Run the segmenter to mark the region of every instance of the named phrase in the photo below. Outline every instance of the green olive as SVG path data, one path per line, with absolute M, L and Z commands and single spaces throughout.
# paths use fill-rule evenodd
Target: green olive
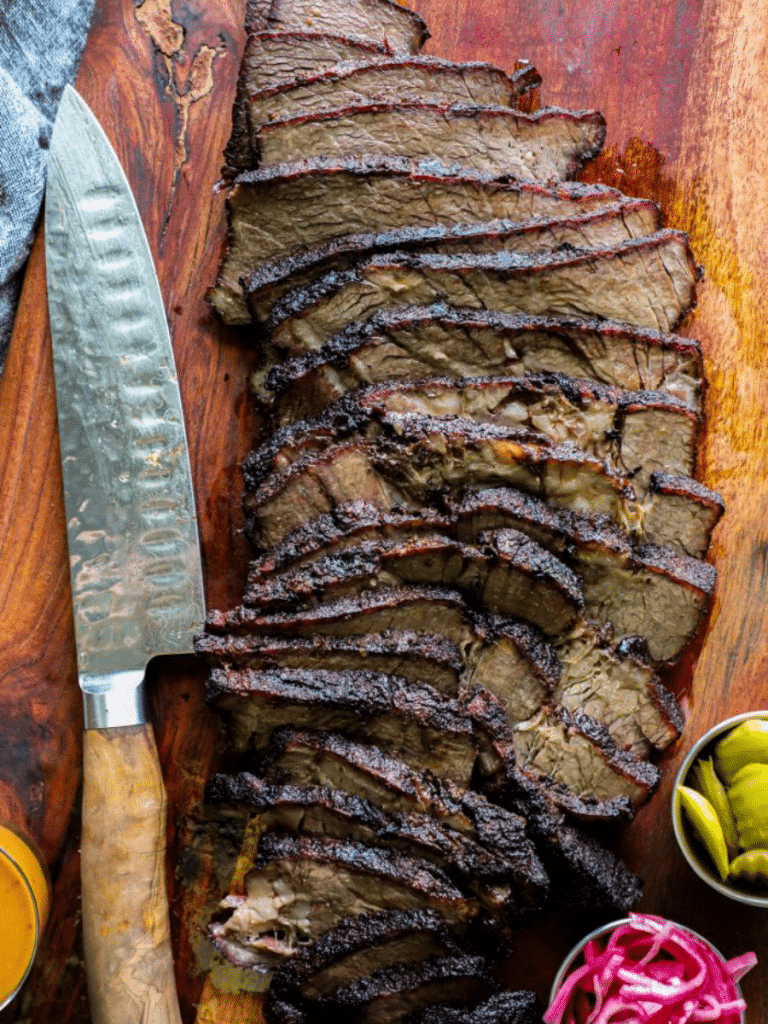
M 734 777 L 728 790 L 728 795 L 733 811 L 741 846 L 746 850 L 768 847 L 768 764 L 750 763 L 739 770 Z
M 719 775 L 725 783 L 729 783 L 740 769 L 750 763 L 768 763 L 768 719 L 747 719 L 728 732 L 715 746 L 715 766 Z
M 679 786 L 678 790 L 680 802 L 693 828 L 707 850 L 722 880 L 727 879 L 729 868 L 729 858 L 723 831 L 714 808 L 704 795 L 693 789 L 686 786 Z
M 768 849 L 762 848 L 756 848 L 742 853 L 733 860 L 730 865 L 730 878 L 739 881 L 746 881 L 754 883 L 768 884 Z
M 699 758 L 691 770 L 690 780 L 698 791 L 704 795 L 711 805 L 720 823 L 724 836 L 729 857 L 734 858 L 739 851 L 739 839 L 732 810 L 725 787 L 715 771 L 712 759 Z

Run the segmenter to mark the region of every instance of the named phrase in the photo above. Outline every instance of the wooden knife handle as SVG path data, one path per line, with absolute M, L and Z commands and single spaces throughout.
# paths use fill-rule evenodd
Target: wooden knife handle
M 166 798 L 154 736 L 150 724 L 101 730 L 86 730 L 84 737 L 84 770 L 81 874 L 84 945 L 92 1024 L 180 1024 L 173 965 L 165 875 Z

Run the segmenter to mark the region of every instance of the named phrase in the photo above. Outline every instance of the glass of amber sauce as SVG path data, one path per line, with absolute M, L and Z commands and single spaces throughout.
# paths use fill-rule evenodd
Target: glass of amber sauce
M 25 981 L 32 966 L 49 910 L 50 894 L 48 879 L 39 858 L 27 840 L 7 826 L 0 824 L 0 1010 L 12 1001 Z

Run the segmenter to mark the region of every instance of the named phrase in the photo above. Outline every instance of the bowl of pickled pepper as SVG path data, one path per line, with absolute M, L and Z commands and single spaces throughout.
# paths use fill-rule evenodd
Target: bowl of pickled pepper
M 672 797 L 672 820 L 675 837 L 684 856 L 695 873 L 720 894 L 752 906 L 768 908 L 768 710 L 758 710 L 735 716 L 718 724 L 701 737 L 688 753 L 675 778 Z

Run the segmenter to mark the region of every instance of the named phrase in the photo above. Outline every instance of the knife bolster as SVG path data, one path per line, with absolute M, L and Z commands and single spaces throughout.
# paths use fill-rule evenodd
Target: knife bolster
M 144 689 L 144 670 L 139 670 L 97 674 L 81 674 L 80 685 L 83 692 L 84 726 L 86 730 L 115 728 L 142 725 L 148 721 Z

